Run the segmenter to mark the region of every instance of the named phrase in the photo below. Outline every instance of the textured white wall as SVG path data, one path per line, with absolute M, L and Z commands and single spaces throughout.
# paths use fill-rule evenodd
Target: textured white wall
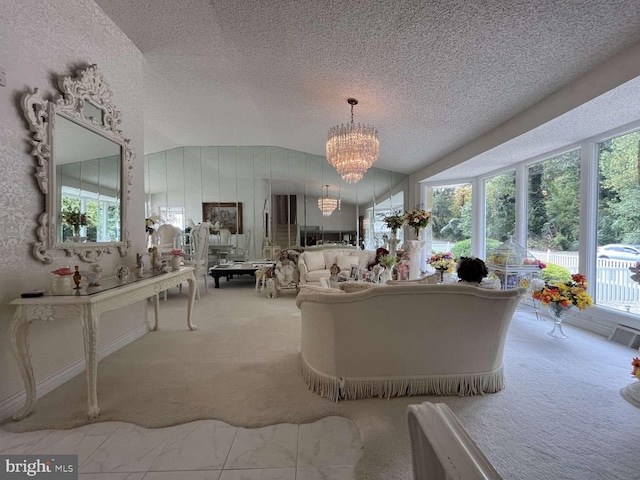
M 49 287 L 50 273 L 58 264 L 76 264 L 76 259 L 60 257 L 60 262 L 47 266 L 35 260 L 31 253 L 39 213 L 43 210 L 44 201 L 33 175 L 36 163 L 27 143 L 31 136 L 19 105 L 20 96 L 29 89 L 36 87 L 50 95 L 57 91 L 56 77 L 70 74 L 93 63 L 98 65 L 114 93 L 113 101 L 122 111 L 124 133 L 130 139 L 137 158 L 133 178 L 132 199 L 128 207 L 128 221 L 133 252 L 140 251 L 144 245 L 143 160 L 143 56 L 137 48 L 92 0 L 0 0 L 0 65 L 7 73 L 8 85 L 0 88 L 0 249 L 3 259 L 0 265 L 0 404 L 22 390 L 22 382 L 9 346 L 6 330 L 15 310 L 5 304 L 27 290 Z M 35 322 L 30 329 L 30 343 L 36 380 L 58 371 L 83 357 L 81 326 L 76 319 L 51 322 Z M 130 308 L 104 315 L 101 326 L 100 343 L 105 344 L 139 327 L 146 320 L 146 305 L 143 301 Z M 124 258 L 112 253 L 101 264 L 106 274 L 112 273 L 120 262 L 131 265 L 133 255 Z

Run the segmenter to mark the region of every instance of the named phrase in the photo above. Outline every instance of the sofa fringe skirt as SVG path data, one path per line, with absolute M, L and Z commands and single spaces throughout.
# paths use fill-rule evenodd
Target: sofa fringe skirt
M 308 364 L 302 355 L 302 370 L 303 378 L 309 389 L 323 397 L 335 402 L 342 400 L 370 398 L 388 398 L 400 396 L 430 395 L 445 396 L 461 396 L 482 395 L 486 393 L 494 393 L 504 389 L 504 375 L 502 366 L 493 371 L 473 374 L 435 375 L 411 377 L 379 377 L 341 378 L 330 376 L 318 371 Z

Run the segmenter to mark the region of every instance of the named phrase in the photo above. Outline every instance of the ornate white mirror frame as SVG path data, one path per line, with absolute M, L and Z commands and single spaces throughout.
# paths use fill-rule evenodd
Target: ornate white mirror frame
M 63 92 L 50 101 L 42 98 L 37 88 L 23 95 L 22 106 L 34 138 L 29 142 L 33 147 L 32 153 L 38 160 L 35 175 L 40 189 L 45 196 L 45 212 L 39 215 L 38 240 L 34 243 L 33 254 L 37 259 L 47 264 L 54 261 L 54 251 L 65 250 L 68 256 L 77 255 L 85 262 L 95 262 L 101 259 L 104 253 L 110 253 L 117 248 L 121 256 L 126 255 L 130 246 L 126 217 L 126 207 L 130 200 L 134 153 L 119 127 L 121 115 L 112 102 L 112 91 L 95 64 L 78 71 L 76 76 L 59 77 L 59 88 Z M 60 115 L 77 124 L 114 142 L 120 146 L 120 241 L 107 242 L 71 243 L 57 241 L 57 226 L 60 220 L 60 212 L 55 210 L 57 204 L 56 199 L 55 170 L 54 131 L 56 115 Z M 84 108 L 86 104 L 90 104 L 94 110 L 99 109 L 102 114 L 102 119 L 84 116 Z

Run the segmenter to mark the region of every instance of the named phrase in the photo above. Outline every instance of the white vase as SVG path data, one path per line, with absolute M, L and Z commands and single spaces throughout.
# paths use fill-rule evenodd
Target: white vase
M 392 272 L 390 268 L 385 268 L 381 273 L 379 279 L 380 277 L 380 284 L 385 285 L 387 281 L 392 279 Z
M 71 275 L 58 275 L 54 274 L 53 279 L 52 277 L 51 291 L 53 295 L 72 295 L 73 291 L 73 283 Z
M 410 280 L 417 279 L 421 278 L 421 262 L 422 252 L 427 241 L 421 240 L 412 240 L 408 242 L 410 247 L 409 249 L 410 271 L 409 278 Z
M 171 266 L 173 271 L 178 270 L 180 269 L 181 261 L 181 256 L 179 255 L 173 255 L 171 259 Z

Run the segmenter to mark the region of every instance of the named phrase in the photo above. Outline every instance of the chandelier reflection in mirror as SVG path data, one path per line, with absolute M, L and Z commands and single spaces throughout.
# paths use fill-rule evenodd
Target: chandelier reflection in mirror
M 335 198 L 329 197 L 328 191 L 329 185 L 325 185 L 325 192 L 322 198 L 318 198 L 318 206 L 321 211 L 323 216 L 327 217 L 331 215 L 336 208 L 340 209 L 340 200 Z
M 330 128 L 326 148 L 326 156 L 329 163 L 335 168 L 345 182 L 349 184 L 356 183 L 362 179 L 365 173 L 379 157 L 379 143 L 377 129 L 371 125 L 359 124 L 354 124 L 353 115 L 353 107 L 359 103 L 355 98 L 350 98 L 346 101 L 351 105 L 351 123 L 346 125 L 343 124 Z

